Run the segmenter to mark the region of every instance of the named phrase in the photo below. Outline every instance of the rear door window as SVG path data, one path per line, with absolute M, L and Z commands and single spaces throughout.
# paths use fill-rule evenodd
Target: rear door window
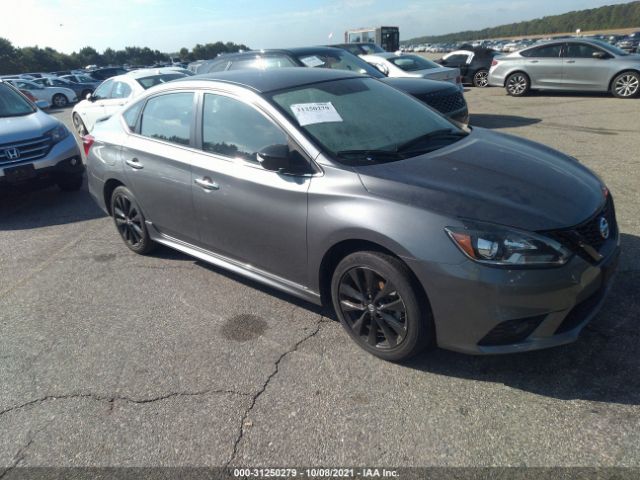
M 147 137 L 181 145 L 190 145 L 191 127 L 193 116 L 193 104 L 194 94 L 191 92 L 181 92 L 179 93 L 172 93 L 153 97 L 147 101 L 142 114 L 140 128 L 140 134 Z
M 520 54 L 525 57 L 548 58 L 559 58 L 561 51 L 561 44 L 553 44 L 555 45 L 550 45 L 538 47 L 523 51 Z

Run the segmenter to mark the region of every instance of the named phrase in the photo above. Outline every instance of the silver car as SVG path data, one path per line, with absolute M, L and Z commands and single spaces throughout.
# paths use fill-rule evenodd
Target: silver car
M 640 55 L 630 54 L 616 47 L 601 41 L 575 38 L 542 43 L 508 55 L 494 58 L 489 74 L 489 85 L 505 87 L 508 94 L 514 96 L 524 96 L 531 90 L 557 90 L 603 92 L 610 91 L 615 97 L 628 98 L 636 97 L 640 91 Z
M 507 353 L 554 346 L 573 341 L 599 309 L 609 289 L 619 253 L 619 239 L 612 196 L 598 177 L 572 158 L 536 143 L 477 128 L 460 128 L 414 98 L 375 79 L 351 72 L 326 69 L 285 69 L 228 71 L 171 82 L 151 89 L 124 110 L 101 122 L 84 138 L 90 194 L 111 217 L 126 246 L 138 254 L 149 253 L 156 244 L 162 244 L 315 303 L 331 303 L 348 334 L 365 350 L 387 360 L 402 360 L 432 345 L 470 353 Z

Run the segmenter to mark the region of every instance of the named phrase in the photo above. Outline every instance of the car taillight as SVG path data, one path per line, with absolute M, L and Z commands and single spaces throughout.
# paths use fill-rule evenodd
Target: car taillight
M 88 156 L 88 154 L 95 140 L 95 138 L 91 135 L 88 134 L 82 137 L 84 151 L 86 156 Z
M 495 59 L 493 59 L 491 65 L 492 67 L 498 65 L 499 62 Z

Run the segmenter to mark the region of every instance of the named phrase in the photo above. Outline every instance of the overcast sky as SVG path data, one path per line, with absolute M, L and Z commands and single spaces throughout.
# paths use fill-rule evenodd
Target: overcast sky
M 206 43 L 220 40 L 246 44 L 252 48 L 274 48 L 321 44 L 330 42 L 329 35 L 333 33 L 333 41 L 342 41 L 344 30 L 364 26 L 391 25 L 400 26 L 401 40 L 422 35 L 439 34 L 488 27 L 581 9 L 617 3 L 628 3 L 624 0 L 485 0 L 481 1 L 447 0 L 327 0 L 118 0 L 0 0 L 2 18 L 0 36 L 7 38 L 16 46 L 49 46 L 67 54 L 89 45 L 101 51 L 108 47 L 118 49 L 128 46 L 146 46 L 166 52 L 178 51 L 182 47 L 192 48 L 196 43 Z

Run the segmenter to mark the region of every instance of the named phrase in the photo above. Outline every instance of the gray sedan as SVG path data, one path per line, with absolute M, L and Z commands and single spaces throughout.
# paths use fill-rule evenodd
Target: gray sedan
M 603 92 L 609 91 L 615 96 L 621 98 L 631 98 L 640 94 L 640 55 L 630 54 L 616 47 L 601 41 L 575 38 L 568 40 L 554 41 L 536 45 L 514 53 L 494 59 L 489 74 L 489 85 L 505 87 L 508 94 L 514 96 L 523 96 L 531 90 L 543 89 L 550 90 L 582 91 Z
M 227 71 L 170 82 L 148 91 L 124 110 L 99 123 L 84 139 L 90 194 L 110 216 L 128 249 L 146 255 L 159 243 L 315 303 L 331 303 L 349 336 L 366 351 L 388 360 L 401 361 L 432 345 L 470 353 L 510 353 L 571 343 L 604 302 L 620 249 L 612 196 L 598 177 L 572 158 L 536 143 L 477 128 L 460 128 L 414 98 L 372 78 L 351 72 L 322 69 L 284 69 Z

